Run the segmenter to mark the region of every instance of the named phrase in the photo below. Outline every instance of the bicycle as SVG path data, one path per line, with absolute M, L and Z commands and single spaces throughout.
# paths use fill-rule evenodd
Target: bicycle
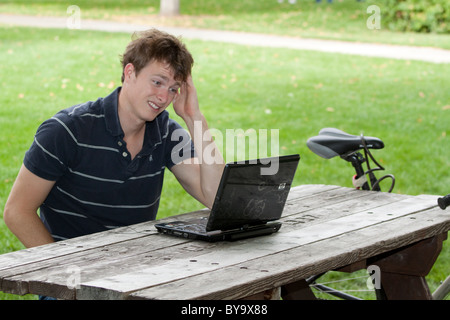
M 386 179 L 391 179 L 391 184 L 387 192 L 392 192 L 395 185 L 395 177 L 391 174 L 387 174 L 377 179 L 374 172 L 386 170 L 375 160 L 369 149 L 380 149 L 384 148 L 384 144 L 382 140 L 376 137 L 367 137 L 361 134 L 360 136 L 349 134 L 341 130 L 334 128 L 325 128 L 320 130 L 318 135 L 308 139 L 306 144 L 312 152 L 326 159 L 330 159 L 337 156 L 348 162 L 350 162 L 355 170 L 355 174 L 351 180 L 355 188 L 364 190 L 381 191 L 380 182 Z M 318 290 L 347 300 L 360 300 L 358 298 L 316 282 L 323 274 L 305 279 L 308 284 Z M 450 293 L 450 276 L 433 292 L 433 298 L 438 300 L 443 299 Z M 446 196 L 438 199 L 438 205 L 443 210 L 450 205 L 450 194 Z M 377 167 L 371 168 L 370 159 L 374 162 Z M 378 291 L 376 291 L 377 298 L 381 298 Z M 366 164 L 367 168 L 365 171 L 362 164 Z

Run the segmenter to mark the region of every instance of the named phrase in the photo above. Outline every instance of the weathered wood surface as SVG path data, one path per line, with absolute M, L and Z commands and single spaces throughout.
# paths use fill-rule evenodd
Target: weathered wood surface
M 233 299 L 252 295 L 303 279 L 309 276 L 338 268 L 447 232 L 450 228 L 450 215 L 437 207 L 436 196 L 412 196 L 363 191 L 334 186 L 314 185 L 304 185 L 292 189 L 282 217 L 283 226 L 277 234 L 233 242 L 208 243 L 177 238 L 158 234 L 152 222 L 117 229 L 44 246 L 11 253 L 0 256 L 0 290 L 17 294 L 35 293 L 66 299 Z M 208 214 L 208 210 L 201 210 L 185 216 L 203 216 Z M 165 220 L 180 219 L 178 215 Z

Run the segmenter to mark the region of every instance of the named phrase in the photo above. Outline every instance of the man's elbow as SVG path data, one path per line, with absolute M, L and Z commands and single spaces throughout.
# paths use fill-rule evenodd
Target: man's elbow
M 11 230 L 14 226 L 16 218 L 13 207 L 11 204 L 7 203 L 5 206 L 3 214 L 3 219 L 7 227 Z
M 11 201 L 7 201 L 7 202 L 4 209 L 3 215 L 3 219 L 7 227 L 14 233 L 14 231 L 18 229 L 23 223 L 24 214 L 20 214 L 24 211 L 20 208 L 20 206 Z

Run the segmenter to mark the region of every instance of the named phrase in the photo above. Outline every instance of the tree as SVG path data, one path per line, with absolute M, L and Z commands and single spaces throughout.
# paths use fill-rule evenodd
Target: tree
M 166 16 L 170 16 L 179 15 L 180 13 L 180 0 L 161 0 L 160 3 L 160 15 Z

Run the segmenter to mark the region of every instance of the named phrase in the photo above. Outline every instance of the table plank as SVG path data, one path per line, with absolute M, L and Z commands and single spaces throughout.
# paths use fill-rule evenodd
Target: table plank
M 50 280 L 56 284 L 52 286 L 57 293 L 58 297 L 62 298 L 69 299 L 74 297 L 74 291 L 67 287 L 68 281 L 74 270 L 83 266 L 83 270 L 89 271 L 94 267 L 98 269 L 101 275 L 106 275 L 114 273 L 115 268 L 108 268 L 109 265 L 113 265 L 126 258 L 129 259 L 134 256 L 145 257 L 152 256 L 152 259 L 158 260 L 166 258 L 164 252 L 164 247 L 181 244 L 175 239 L 167 237 L 156 242 L 150 247 L 148 237 L 140 237 L 128 242 L 125 247 L 123 243 L 118 243 L 105 246 L 101 248 L 94 248 L 76 252 L 51 259 L 36 262 L 5 270 L 1 273 L 3 280 L 1 284 L 2 291 L 21 295 L 30 292 L 41 294 L 47 290 L 48 285 L 44 283 Z M 126 269 L 127 265 L 126 260 L 118 267 Z M 136 265 L 132 263 L 129 270 Z
M 124 256 L 124 243 L 128 248 L 134 245 L 129 241 L 137 241 L 137 247 L 145 252 L 156 250 L 172 245 L 174 241 L 178 245 L 181 240 L 169 239 L 165 239 L 162 241 L 158 241 L 157 246 L 148 249 L 141 241 L 148 245 L 149 239 L 145 237 L 158 234 L 154 227 L 155 221 L 137 224 L 132 226 L 119 228 L 112 230 L 58 242 L 38 247 L 22 250 L 1 255 L 0 264 L 0 290 L 10 293 L 22 295 L 30 292 L 29 284 L 26 280 L 28 276 L 21 276 L 24 274 L 41 274 L 37 277 L 44 281 L 50 276 L 46 272 L 51 270 L 52 266 L 60 269 L 70 260 L 69 267 L 75 265 L 81 260 L 83 264 L 90 261 L 101 260 L 104 258 L 111 263 L 111 260 L 106 259 L 106 256 L 112 256 L 114 252 L 119 252 L 122 257 Z M 207 210 L 200 210 L 188 214 L 190 217 L 195 216 L 204 216 Z M 63 290 L 62 296 L 74 297 L 74 291 L 66 292 Z M 170 221 L 174 219 L 172 216 L 163 220 Z M 132 250 L 127 250 L 129 254 L 134 254 Z M 69 274 L 64 275 L 66 281 Z M 15 281 L 21 277 L 22 281 Z M 41 270 L 46 270 L 44 275 Z

